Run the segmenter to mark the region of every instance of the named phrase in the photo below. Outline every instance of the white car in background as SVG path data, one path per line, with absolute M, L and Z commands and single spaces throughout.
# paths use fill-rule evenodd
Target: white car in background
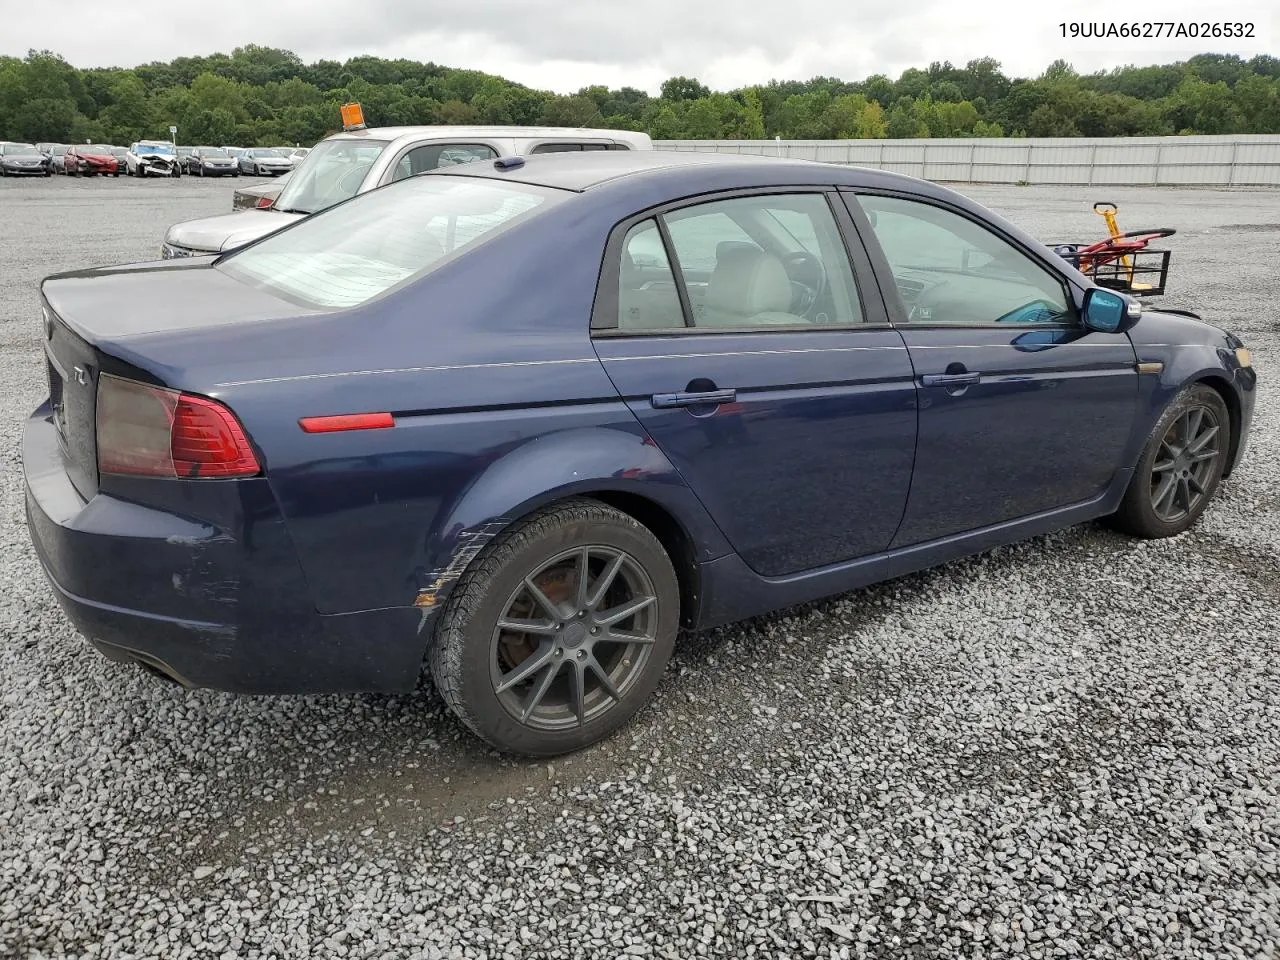
M 126 172 L 128 176 L 145 177 L 150 175 L 176 177 L 182 174 L 176 147 L 168 141 L 144 140 L 132 143 L 125 155 Z
M 648 134 L 626 131 L 584 128 L 445 126 L 355 129 L 336 134 L 317 144 L 293 172 L 271 205 L 176 224 L 167 231 L 161 252 L 164 258 L 211 255 L 242 246 L 317 212 L 382 185 L 448 165 L 508 156 L 544 153 L 607 150 L 653 150 Z

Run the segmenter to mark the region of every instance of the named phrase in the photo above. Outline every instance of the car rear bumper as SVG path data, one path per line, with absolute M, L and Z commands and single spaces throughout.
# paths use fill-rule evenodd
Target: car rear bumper
M 76 628 L 112 659 L 133 660 L 186 686 L 245 693 L 402 692 L 412 690 L 419 676 L 430 624 L 413 606 L 325 616 L 316 612 L 291 543 L 265 480 L 217 481 L 219 505 L 208 513 L 231 515 L 235 521 L 222 526 L 189 516 L 190 504 L 179 514 L 99 493 L 86 502 L 71 484 L 47 404 L 27 421 L 23 444 L 27 522 L 34 548 L 59 601 Z

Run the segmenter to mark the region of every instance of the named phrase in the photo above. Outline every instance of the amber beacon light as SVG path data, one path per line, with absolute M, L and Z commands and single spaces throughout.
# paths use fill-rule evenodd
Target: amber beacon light
M 348 103 L 342 105 L 340 108 L 342 123 L 344 130 L 365 129 L 366 125 L 364 120 L 362 108 L 359 103 Z

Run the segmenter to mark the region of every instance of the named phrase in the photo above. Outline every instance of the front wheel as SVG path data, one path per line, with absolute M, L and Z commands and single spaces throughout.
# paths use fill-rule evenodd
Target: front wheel
M 430 669 L 441 697 L 468 728 L 502 751 L 546 758 L 573 751 L 601 740 L 628 721 L 652 695 L 671 653 L 679 622 L 679 589 L 673 565 L 657 538 L 634 518 L 595 501 L 575 499 L 538 511 L 494 539 L 457 584 L 441 612 L 429 654 Z
M 1197 383 L 1184 388 L 1167 407 L 1154 428 L 1119 508 L 1109 521 L 1119 530 L 1141 538 L 1162 538 L 1182 533 L 1197 521 L 1216 492 L 1226 467 L 1231 438 L 1231 424 L 1228 409 L 1220 394 L 1208 385 Z

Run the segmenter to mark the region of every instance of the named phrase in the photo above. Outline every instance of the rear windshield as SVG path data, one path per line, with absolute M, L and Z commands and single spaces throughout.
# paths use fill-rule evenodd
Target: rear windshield
M 427 273 L 453 256 L 473 249 L 521 221 L 561 201 L 570 194 L 544 187 L 474 178 L 427 175 L 390 185 L 306 220 L 219 260 L 216 267 L 235 279 L 304 306 L 325 309 L 340 309 L 358 305 Z

